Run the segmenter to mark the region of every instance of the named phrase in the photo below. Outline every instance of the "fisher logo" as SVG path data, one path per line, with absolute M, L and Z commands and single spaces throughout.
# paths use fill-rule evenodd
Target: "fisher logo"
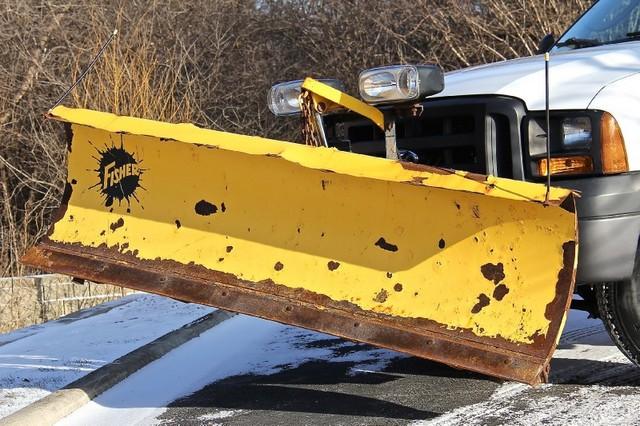
M 105 207 L 111 207 L 115 198 L 120 204 L 125 199 L 129 205 L 131 197 L 139 202 L 139 200 L 136 196 L 136 192 L 141 187 L 141 177 L 144 171 L 140 166 L 140 162 L 135 157 L 132 153 L 126 151 L 122 145 L 119 148 L 114 146 L 109 147 L 104 150 L 98 150 L 99 156 L 99 167 L 94 171 L 98 172 L 99 182 L 92 187 L 98 187 L 105 200 Z

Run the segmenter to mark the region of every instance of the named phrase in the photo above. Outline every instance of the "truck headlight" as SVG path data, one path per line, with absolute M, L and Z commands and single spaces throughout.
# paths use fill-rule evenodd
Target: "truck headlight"
M 271 112 L 277 116 L 282 116 L 295 115 L 301 113 L 301 108 L 299 102 L 299 96 L 301 92 L 301 86 L 304 80 L 296 80 L 276 84 L 269 89 L 268 98 L 268 106 Z M 336 79 L 319 79 L 317 80 L 336 89 L 344 92 L 345 88 L 343 83 Z
M 560 117 L 553 115 L 550 122 L 551 142 L 552 152 L 557 151 L 572 151 L 589 150 L 592 140 L 592 125 L 590 116 L 578 116 Z M 530 155 L 534 156 L 546 153 L 546 126 L 544 117 L 537 117 L 529 119 L 528 130 Z
M 608 174 L 619 173 L 628 171 L 628 164 L 624 141 L 619 125 L 613 116 L 606 112 L 560 112 L 552 111 L 550 119 L 550 136 L 551 158 L 549 169 L 552 175 Z M 547 170 L 546 147 L 547 133 L 545 127 L 545 119 L 542 113 L 535 113 L 528 121 L 528 136 L 529 154 L 532 161 L 531 167 L 533 176 L 546 176 Z
M 437 65 L 396 65 L 369 69 L 360 73 L 359 80 L 359 90 L 361 98 L 366 102 L 372 104 L 394 103 L 420 100 L 428 96 L 441 92 L 444 88 L 444 76 L 442 71 Z
M 570 117 L 562 120 L 562 144 L 564 148 L 568 150 L 579 149 L 587 149 L 590 147 L 592 140 L 592 129 L 590 117 Z

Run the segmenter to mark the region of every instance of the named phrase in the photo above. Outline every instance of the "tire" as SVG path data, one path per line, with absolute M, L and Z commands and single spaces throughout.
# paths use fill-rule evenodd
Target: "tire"
M 621 352 L 635 364 L 640 366 L 640 269 L 638 260 L 636 260 L 633 276 L 630 280 L 616 283 L 605 283 L 598 286 L 596 292 L 598 310 L 608 332 L 614 342 Z

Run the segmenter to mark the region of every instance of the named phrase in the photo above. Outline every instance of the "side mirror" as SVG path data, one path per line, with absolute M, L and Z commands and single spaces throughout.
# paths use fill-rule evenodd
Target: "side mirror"
M 553 33 L 549 33 L 543 37 L 539 43 L 537 52 L 538 54 L 542 54 L 546 53 L 552 48 L 555 43 L 555 39 Z

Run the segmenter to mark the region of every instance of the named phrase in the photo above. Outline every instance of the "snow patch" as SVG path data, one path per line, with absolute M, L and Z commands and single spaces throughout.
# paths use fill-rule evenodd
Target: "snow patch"
M 586 313 L 581 311 L 571 311 L 561 339 L 552 361 L 551 383 L 533 388 L 523 384 L 508 382 L 497 389 L 489 400 L 454 410 L 432 420 L 413 422 L 412 426 L 438 425 L 442 426 L 499 424 L 520 425 L 556 424 L 571 425 L 598 424 L 638 424 L 638 416 L 636 408 L 640 402 L 640 395 L 634 387 L 620 386 L 619 382 L 626 380 L 631 376 L 637 378 L 640 373 L 613 344 L 600 320 L 590 319 Z M 608 382 L 613 386 L 601 386 L 596 384 Z
M 0 335 L 0 417 L 4 417 L 143 345 L 212 311 L 212 308 L 179 302 L 156 295 L 134 294 L 122 299 L 82 311 L 54 321 Z
M 319 333 L 242 315 L 239 315 L 222 323 L 176 349 L 124 380 L 59 423 L 66 426 L 91 424 L 97 426 L 119 424 L 158 424 L 156 419 L 165 411 L 165 406 L 176 400 L 199 390 L 211 383 L 228 377 L 247 374 L 266 375 L 297 367 L 306 362 L 315 360 L 355 363 L 353 373 L 358 374 L 357 370 L 380 371 L 389 361 L 402 355 L 393 352 L 345 341 Z
M 215 413 L 207 414 L 198 417 L 198 420 L 203 421 L 208 421 L 228 418 L 239 414 L 243 412 L 243 410 L 223 410 Z

